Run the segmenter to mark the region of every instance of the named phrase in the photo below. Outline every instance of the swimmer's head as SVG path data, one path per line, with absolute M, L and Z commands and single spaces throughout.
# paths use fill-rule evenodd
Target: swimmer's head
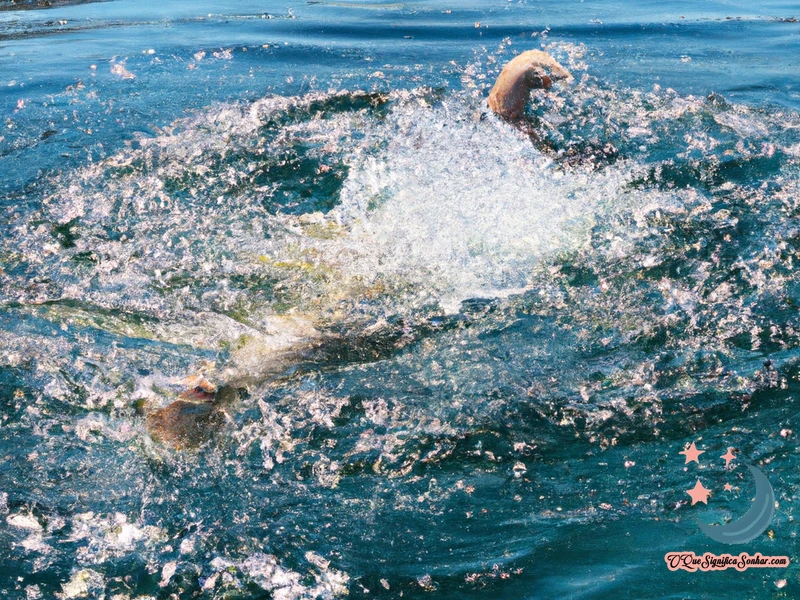
M 526 74 L 529 90 L 536 89 L 548 89 L 552 87 L 553 81 L 549 75 L 542 69 L 538 68 L 531 68 Z
M 490 108 L 497 114 L 508 119 L 519 119 L 524 113 L 524 107 L 528 100 L 530 91 L 534 89 L 549 89 L 555 81 L 571 78 L 571 74 L 549 55 L 543 51 L 533 50 L 522 53 L 507 63 L 503 69 L 490 93 L 489 100 Z

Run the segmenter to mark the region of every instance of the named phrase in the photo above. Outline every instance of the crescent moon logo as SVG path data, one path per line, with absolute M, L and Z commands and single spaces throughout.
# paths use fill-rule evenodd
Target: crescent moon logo
M 713 526 L 698 520 L 698 525 L 707 536 L 716 541 L 727 544 L 738 544 L 750 542 L 764 532 L 769 525 L 774 515 L 775 507 L 775 498 L 772 486 L 761 470 L 748 464 L 749 470 L 753 476 L 756 484 L 756 494 L 752 506 L 742 517 L 725 525 Z

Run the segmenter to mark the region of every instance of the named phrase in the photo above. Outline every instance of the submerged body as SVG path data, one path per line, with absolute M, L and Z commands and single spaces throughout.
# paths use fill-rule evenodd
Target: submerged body
M 232 352 L 230 360 L 226 368 L 215 376 L 208 375 L 216 382 L 210 381 L 202 374 L 187 377 L 184 383 L 190 386 L 179 398 L 167 406 L 148 413 L 146 417 L 146 423 L 151 436 L 155 440 L 177 448 L 185 448 L 199 445 L 226 421 L 225 409 L 240 398 L 240 391 L 279 376 L 294 366 L 312 356 L 314 350 L 322 340 L 322 334 L 305 318 L 286 316 L 274 316 L 267 320 L 266 330 L 260 334 L 254 332 L 241 342 L 241 346 Z
M 178 448 L 197 446 L 225 421 L 224 409 L 241 396 L 239 391 L 289 373 L 303 363 L 316 364 L 333 360 L 347 361 L 365 354 L 377 356 L 384 355 L 430 328 L 429 323 L 419 326 L 411 333 L 406 326 L 399 329 L 387 325 L 366 329 L 354 336 L 323 334 L 311 320 L 297 315 L 271 318 L 263 335 L 252 337 L 232 355 L 229 365 L 216 378 L 218 387 L 202 378 L 192 383 L 190 388 L 171 404 L 148 414 L 146 420 L 149 432 L 154 439 Z M 525 129 L 523 118 L 525 105 L 532 89 L 548 89 L 554 81 L 570 78 L 570 74 L 551 56 L 543 51 L 532 50 L 520 54 L 505 65 L 489 96 L 489 105 L 495 113 Z
M 213 433 L 230 420 L 227 412 L 247 391 L 259 385 L 313 369 L 323 369 L 335 365 L 370 362 L 385 359 L 433 332 L 470 326 L 471 320 L 466 314 L 428 319 L 413 325 L 402 320 L 390 323 L 383 321 L 369 325 L 342 325 L 340 330 L 318 328 L 309 318 L 294 316 L 275 316 L 269 319 L 269 330 L 249 338 L 233 352 L 225 369 L 217 373 L 191 375 L 182 382 L 190 388 L 180 394 L 179 398 L 163 408 L 147 411 L 145 422 L 152 439 L 178 449 L 194 448 L 211 437 Z

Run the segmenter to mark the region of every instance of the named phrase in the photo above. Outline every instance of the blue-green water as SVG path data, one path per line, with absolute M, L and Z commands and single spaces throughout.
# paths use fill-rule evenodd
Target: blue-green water
M 484 598 L 800 598 L 799 568 L 693 573 L 668 571 L 663 554 L 679 550 L 786 555 L 796 564 L 800 366 L 800 255 L 800 22 L 800 6 L 786 2 L 333 2 L 137 2 L 116 0 L 25 11 L 0 0 L 0 552 L 0 594 L 9 598 Z M 487 92 L 506 60 L 530 48 L 545 48 L 572 70 L 574 82 L 536 94 L 527 116 L 542 134 L 537 144 L 487 112 Z M 145 416 L 174 401 L 196 376 L 248 387 L 197 447 L 178 449 L 151 439 Z M 778 506 L 769 530 L 745 546 L 724 546 L 704 537 L 695 521 L 724 522 L 745 513 L 755 492 L 744 463 L 758 464 L 773 485 Z M 713 493 L 707 505 L 687 502 L 698 477 Z M 692 440 L 704 451 L 698 466 L 678 454 Z M 739 452 L 729 472 L 720 457 L 730 446 Z

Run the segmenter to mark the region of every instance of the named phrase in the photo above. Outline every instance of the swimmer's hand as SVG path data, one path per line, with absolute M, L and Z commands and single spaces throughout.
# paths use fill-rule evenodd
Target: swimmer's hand
M 551 87 L 554 81 L 566 80 L 572 78 L 571 74 L 551 56 L 543 51 L 531 50 L 520 54 L 505 65 L 490 93 L 489 100 L 489 106 L 499 116 L 509 119 L 518 119 L 523 115 L 526 102 L 532 89 L 547 89 Z

